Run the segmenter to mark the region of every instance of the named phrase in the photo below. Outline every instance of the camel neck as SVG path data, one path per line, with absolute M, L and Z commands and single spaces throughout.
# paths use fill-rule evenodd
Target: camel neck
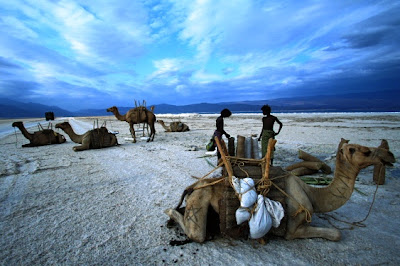
M 119 120 L 122 121 L 126 121 L 126 113 L 125 115 L 121 115 L 118 110 L 117 108 L 114 112 L 115 117 Z
M 33 138 L 33 134 L 29 133 L 24 126 L 25 125 L 19 125 L 17 126 L 21 132 L 24 136 L 26 138 L 30 140 L 34 139 Z
M 68 127 L 64 129 L 65 133 L 67 133 L 73 142 L 80 144 L 82 144 L 82 140 L 84 135 L 79 135 L 77 134 L 73 131 L 72 127 Z
M 328 186 L 321 188 L 310 187 L 310 197 L 313 202 L 314 212 L 318 213 L 325 212 L 329 212 L 337 209 L 344 205 L 350 198 L 354 189 L 355 180 L 360 170 L 351 165 L 347 161 L 343 161 L 338 159 L 336 165 L 335 173 L 332 182 Z
M 164 122 L 160 122 L 161 126 L 166 130 L 167 130 L 171 129 L 167 126 L 166 126 Z

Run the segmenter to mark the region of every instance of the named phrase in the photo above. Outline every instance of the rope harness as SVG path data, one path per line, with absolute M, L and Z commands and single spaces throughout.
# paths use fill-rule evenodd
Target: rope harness
M 269 192 L 272 185 L 276 188 L 285 196 L 291 199 L 296 202 L 299 206 L 296 212 L 291 216 L 295 217 L 301 213 L 305 211 L 305 221 L 310 224 L 311 220 L 311 215 L 310 211 L 306 208 L 294 198 L 288 194 L 276 184 L 272 181 L 279 178 L 283 178 L 289 175 L 284 175 L 273 178 L 269 178 L 270 163 L 271 157 L 271 153 L 277 141 L 271 138 L 269 141 L 267 153 L 265 157 L 261 160 L 240 158 L 229 156 L 228 155 L 225 143 L 222 139 L 221 141 L 215 136 L 215 141 L 219 150 L 221 151 L 221 155 L 222 163 L 219 163 L 219 165 L 205 176 L 201 178 L 201 180 L 223 165 L 224 165 L 226 170 L 228 174 L 228 181 L 233 189 L 233 183 L 232 179 L 233 175 L 233 171 L 232 164 L 231 160 L 245 173 L 248 178 L 249 174 L 240 166 L 244 166 L 247 163 L 258 165 L 264 170 L 262 174 L 262 178 L 255 184 L 259 193 L 265 197 Z M 223 181 L 224 177 L 214 182 L 197 187 L 193 189 L 198 189 L 213 185 Z M 253 213 L 257 206 L 256 207 L 256 203 L 250 212 Z M 236 194 L 240 200 L 241 195 Z
M 279 179 L 288 177 L 289 173 L 271 178 L 269 178 L 270 163 L 271 153 L 277 140 L 271 139 L 269 140 L 267 153 L 265 157 L 261 160 L 242 158 L 227 155 L 227 150 L 224 141 L 215 137 L 215 142 L 218 148 L 221 152 L 221 162 L 215 168 L 200 179 L 200 180 L 205 178 L 220 167 L 224 166 L 228 174 L 227 180 L 232 188 L 234 187 L 232 179 L 233 175 L 233 170 L 232 165 L 237 166 L 248 178 L 249 175 L 244 168 L 245 164 L 258 165 L 263 169 L 262 177 L 256 184 L 248 189 L 252 189 L 256 187 L 259 194 L 266 196 L 270 191 L 272 186 L 275 188 L 286 197 L 289 198 L 298 204 L 298 209 L 290 216 L 295 217 L 304 212 L 305 216 L 304 220 L 308 223 L 311 223 L 312 219 L 311 212 L 279 186 L 274 181 Z M 362 223 L 367 220 L 372 210 L 373 205 L 375 201 L 379 185 L 378 181 L 367 215 L 362 220 L 353 222 L 344 221 L 329 214 L 317 215 L 319 218 L 327 220 L 332 226 L 340 230 L 351 229 L 353 228 L 340 228 L 333 224 L 329 218 L 333 219 L 337 221 L 351 225 L 351 226 L 366 227 L 366 225 Z M 226 178 L 223 177 L 213 182 L 196 187 L 193 189 L 200 189 L 217 184 L 223 181 Z M 256 203 L 253 208 L 248 210 L 252 215 L 257 206 Z M 235 192 L 235 193 L 239 200 L 241 199 L 241 195 Z M 381 179 L 382 175 L 378 178 Z

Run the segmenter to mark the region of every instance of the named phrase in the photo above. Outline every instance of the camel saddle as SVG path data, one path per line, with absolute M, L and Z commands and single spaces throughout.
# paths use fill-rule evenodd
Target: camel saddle
M 248 222 L 245 222 L 237 226 L 235 213 L 240 206 L 240 202 L 234 190 L 226 177 L 225 182 L 225 189 L 223 198 L 219 201 L 220 227 L 221 234 L 235 239 L 248 237 L 249 231 Z M 270 190 L 265 196 L 272 200 L 280 202 L 285 210 L 285 216 L 281 221 L 280 226 L 276 228 L 272 227 L 268 234 L 271 234 L 279 236 L 284 236 L 286 231 L 287 216 L 286 199 L 285 195 L 275 186 L 277 186 L 284 191 L 285 190 L 286 178 L 289 174 L 280 167 L 271 167 L 269 177 L 273 185 L 270 186 Z M 261 178 L 263 170 L 260 165 L 237 165 L 233 164 L 232 167 L 235 178 L 241 178 L 252 177 L 256 185 Z M 223 167 L 223 175 L 225 176 L 226 169 Z M 257 184 L 256 189 L 257 191 Z
M 112 133 L 109 133 L 106 127 L 99 127 L 101 128 L 97 128 L 90 131 L 91 138 L 89 139 L 91 140 L 90 144 L 90 148 L 93 149 L 97 149 L 111 146 L 111 137 L 110 137 Z
M 57 143 L 64 143 L 60 141 L 60 139 L 64 139 L 64 136 L 58 133 L 51 129 L 42 129 L 38 132 L 42 132 L 47 138 L 49 142 L 50 143 L 51 143 L 52 137 L 53 134 L 56 137 Z M 61 135 L 62 137 L 63 138 L 59 138 L 58 135 Z
M 221 234 L 227 236 L 234 238 L 240 238 L 247 237 L 249 233 L 248 221 L 237 226 L 235 211 L 240 207 L 240 203 L 239 199 L 231 185 L 230 179 L 233 175 L 237 178 L 244 178 L 249 177 L 253 179 L 256 185 L 256 191 L 258 191 L 258 185 L 260 180 L 262 179 L 266 172 L 265 162 L 269 162 L 267 153 L 266 159 L 251 159 L 231 156 L 223 140 L 220 141 L 216 136 L 215 141 L 220 152 L 222 160 L 224 164 L 223 169 L 223 176 L 225 176 L 225 189 L 223 198 L 219 202 L 220 226 Z M 285 191 L 286 179 L 290 174 L 279 167 L 271 167 L 268 168 L 268 176 L 266 179 L 270 181 L 270 184 L 268 192 L 264 192 L 263 196 L 267 197 L 272 200 L 280 202 L 285 211 L 285 215 L 278 228 L 272 227 L 268 234 L 283 236 L 285 235 L 287 220 L 287 211 L 286 198 L 282 191 Z M 270 150 L 273 145 L 269 145 Z

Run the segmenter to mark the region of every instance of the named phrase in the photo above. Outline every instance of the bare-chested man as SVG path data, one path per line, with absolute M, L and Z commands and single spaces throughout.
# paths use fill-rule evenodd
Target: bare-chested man
M 279 120 L 278 118 L 270 114 L 271 113 L 271 109 L 269 105 L 264 105 L 261 109 L 263 112 L 264 117 L 262 118 L 263 126 L 262 130 L 258 139 L 258 141 L 262 140 L 261 145 L 262 143 L 262 157 L 266 157 L 265 156 L 268 146 L 268 142 L 270 138 L 275 138 L 275 136 L 279 134 L 281 130 L 283 125 Z M 273 127 L 275 122 L 279 123 L 279 128 L 277 133 L 274 132 Z M 271 155 L 271 164 L 272 166 L 273 158 L 273 152 Z

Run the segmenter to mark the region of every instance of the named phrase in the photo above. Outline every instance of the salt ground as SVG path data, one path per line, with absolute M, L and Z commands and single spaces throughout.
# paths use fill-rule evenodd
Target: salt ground
M 0 120 L 0 243 L 0 260 L 2 265 L 29 264 L 62 264 L 149 265 L 175 264 L 206 265 L 275 265 L 378 264 L 399 265 L 400 261 L 398 254 L 400 242 L 399 224 L 400 184 L 400 169 L 397 161 L 392 168 L 387 168 L 385 185 L 379 187 L 372 210 L 363 227 L 348 229 L 350 225 L 331 221 L 336 226 L 342 228 L 342 241 L 333 242 L 322 239 L 301 239 L 288 241 L 278 237 L 270 238 L 265 246 L 253 240 L 233 240 L 218 237 L 202 244 L 190 243 L 179 246 L 170 246 L 170 240 L 185 240 L 179 227 L 171 229 L 166 227 L 167 217 L 163 211 L 176 205 L 184 188 L 196 181 L 192 176 L 201 177 L 210 171 L 217 157 L 204 158 L 206 144 L 213 132 L 217 115 L 191 114 L 175 115 L 156 115 L 167 122 L 180 120 L 188 125 L 192 131 L 181 133 L 166 133 L 158 123 L 154 142 L 139 141 L 132 143 L 124 139 L 130 137 L 128 123 L 115 120 L 113 116 L 105 117 L 58 118 L 54 123 L 68 120 L 74 129 L 81 134 L 92 128 L 96 118 L 101 125 L 105 120 L 109 130 L 119 131 L 118 139 L 120 146 L 98 150 L 75 152 L 71 149 L 74 145 L 66 134 L 67 142 L 63 144 L 21 149 L 22 144 L 29 143 L 18 130 L 16 134 L 10 124 L 16 120 Z M 375 147 L 380 145 L 381 139 L 386 139 L 397 160 L 400 158 L 400 113 L 337 113 L 315 114 L 276 114 L 285 126 L 278 136 L 274 164 L 284 167 L 299 161 L 297 151 L 301 149 L 323 160 L 333 168 L 337 146 L 341 138 L 349 139 L 351 143 Z M 373 166 L 361 171 L 351 198 L 344 206 L 331 213 L 336 217 L 350 222 L 362 220 L 368 212 L 376 187 L 372 181 Z M 261 131 L 261 114 L 235 114 L 225 120 L 225 129 L 232 136 L 241 135 L 245 136 L 258 135 Z M 35 131 L 38 122 L 45 126 L 46 122 L 40 119 L 24 119 L 25 124 L 30 132 Z M 329 222 L 314 215 L 312 224 L 330 227 Z

